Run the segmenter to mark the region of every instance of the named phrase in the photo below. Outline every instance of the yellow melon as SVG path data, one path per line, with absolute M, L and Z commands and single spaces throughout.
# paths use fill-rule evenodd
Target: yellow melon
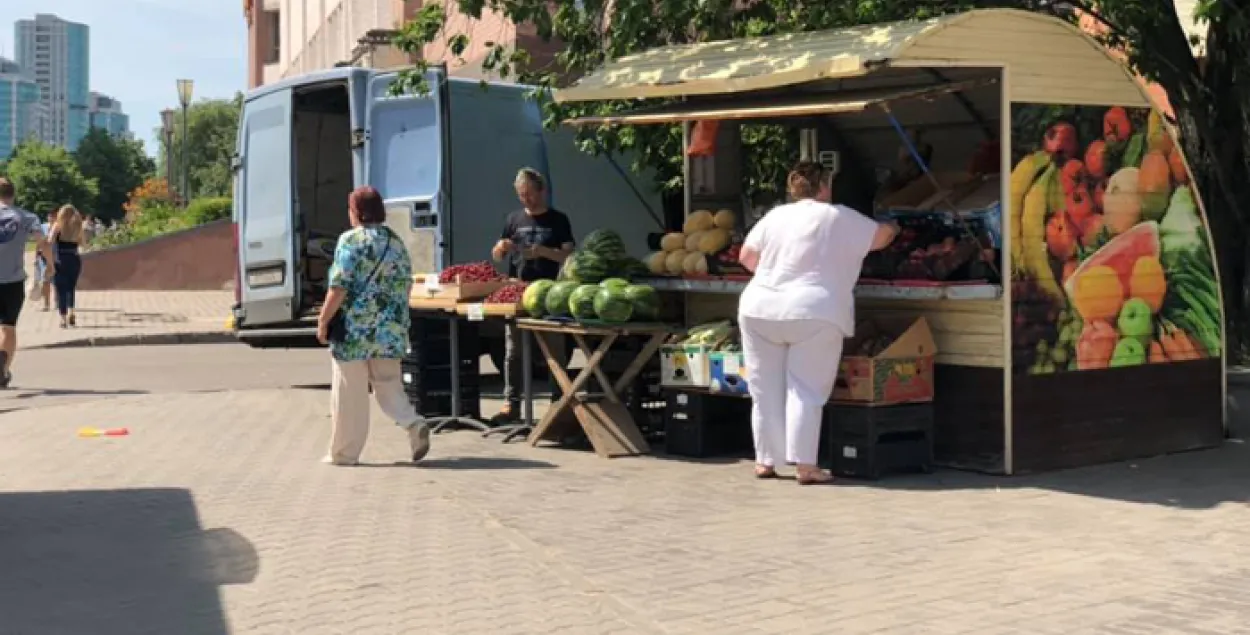
M 714 216 L 710 211 L 704 210 L 699 210 L 690 214 L 686 219 L 683 230 L 687 235 L 695 232 L 708 230 L 714 228 Z
M 691 274 L 706 274 L 708 270 L 705 254 L 698 252 L 694 252 L 685 256 L 682 269 L 684 273 Z
M 721 229 L 730 230 L 734 229 L 736 222 L 736 216 L 733 211 L 726 209 L 722 209 L 716 213 L 713 219 L 714 226 Z
M 684 260 L 688 254 L 684 249 L 681 249 L 666 253 L 665 262 L 665 266 L 666 272 L 672 275 L 680 275 L 683 271 Z
M 684 248 L 686 238 L 684 234 L 679 232 L 673 232 L 665 235 L 661 240 L 661 249 L 665 252 L 669 252 Z
M 687 251 L 698 251 L 702 236 L 707 232 L 703 231 L 698 231 L 692 233 L 686 234 L 686 238 L 683 247 Z
M 649 270 L 652 274 L 663 275 L 667 273 L 666 262 L 666 255 L 663 251 L 650 254 L 646 259 L 646 263 Z
M 727 229 L 717 229 L 709 230 L 698 235 L 699 237 L 698 250 L 705 254 L 712 255 L 718 253 L 730 245 L 731 235 Z

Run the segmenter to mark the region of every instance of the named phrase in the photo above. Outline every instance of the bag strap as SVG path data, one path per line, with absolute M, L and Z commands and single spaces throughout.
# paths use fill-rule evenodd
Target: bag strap
M 388 227 L 383 227 L 386 238 L 386 246 L 369 274 L 364 281 L 362 288 L 367 289 L 369 284 L 372 282 L 379 269 L 384 262 L 386 257 L 389 253 L 391 246 L 393 235 Z

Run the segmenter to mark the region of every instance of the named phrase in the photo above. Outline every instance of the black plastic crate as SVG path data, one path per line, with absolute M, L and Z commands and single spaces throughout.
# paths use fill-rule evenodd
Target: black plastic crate
M 426 418 L 445 417 L 451 415 L 451 405 L 450 394 L 439 396 L 434 396 L 421 399 L 410 397 L 410 401 L 418 413 Z M 460 415 L 474 418 L 481 419 L 481 404 L 480 399 L 462 399 L 460 403 Z
M 699 392 L 675 390 L 667 390 L 666 394 L 665 421 L 665 443 L 667 454 L 703 458 L 716 456 L 749 454 L 753 447 L 750 419 L 751 413 L 751 400 L 738 397 L 715 395 Z
M 410 345 L 404 358 L 407 363 L 417 365 L 448 364 L 451 357 L 450 340 L 410 340 Z M 461 342 L 458 352 L 462 363 L 478 363 L 481 356 L 479 341 L 475 339 L 470 342 Z
M 820 449 L 820 464 L 838 475 L 876 479 L 887 473 L 915 471 L 926 472 L 932 470 L 934 413 L 932 403 L 873 407 L 831 404 L 825 407 L 822 425 Z
M 405 385 L 426 390 L 450 390 L 452 382 L 451 369 L 447 367 L 422 369 L 401 366 L 401 380 Z M 461 388 L 470 387 L 478 388 L 481 384 L 480 374 L 474 368 L 461 367 L 459 381 Z

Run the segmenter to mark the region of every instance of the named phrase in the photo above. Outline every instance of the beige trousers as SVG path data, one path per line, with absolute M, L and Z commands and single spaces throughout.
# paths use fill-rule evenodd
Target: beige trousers
M 356 463 L 367 441 L 370 424 L 369 388 L 372 384 L 375 399 L 383 412 L 405 430 L 423 420 L 405 395 L 402 383 L 400 361 L 396 359 L 376 359 L 360 361 L 341 362 L 332 358 L 333 372 L 331 400 L 332 431 L 330 457 L 335 463 Z

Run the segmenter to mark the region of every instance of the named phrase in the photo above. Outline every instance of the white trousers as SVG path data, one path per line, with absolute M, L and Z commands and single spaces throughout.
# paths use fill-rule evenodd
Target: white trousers
M 829 322 L 818 320 L 770 320 L 739 316 L 749 390 L 753 400 L 752 419 L 757 464 L 774 467 L 784 462 L 814 466 L 817 462 L 823 409 L 831 394 L 835 382 L 845 337 L 841 330 Z
M 356 463 L 368 438 L 370 422 L 369 388 L 372 384 L 375 399 L 384 413 L 402 427 L 407 428 L 422 420 L 405 394 L 401 378 L 400 360 L 394 359 L 376 359 L 359 361 L 341 362 L 332 358 L 333 372 L 331 395 L 331 409 L 332 429 L 330 457 L 336 463 Z

